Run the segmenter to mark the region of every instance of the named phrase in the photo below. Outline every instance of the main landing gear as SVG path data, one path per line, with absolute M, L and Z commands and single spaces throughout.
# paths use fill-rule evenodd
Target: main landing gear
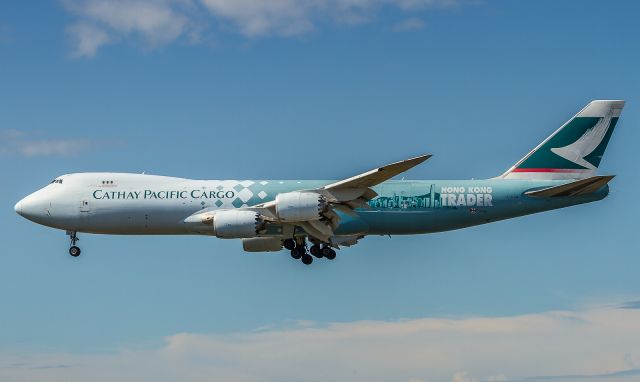
M 326 258 L 329 260 L 333 260 L 336 258 L 336 254 L 335 250 L 328 245 L 326 244 L 321 245 L 317 244 L 313 244 L 309 249 L 310 254 L 317 258 Z
M 69 250 L 69 254 L 74 257 L 78 257 L 81 253 L 81 250 L 76 244 L 79 239 L 77 236 L 77 232 L 73 231 L 67 231 L 67 233 L 70 237 L 71 245 Z
M 288 250 L 292 250 L 296 247 L 296 243 L 294 239 L 293 239 L 290 238 L 283 241 L 283 246 Z
M 328 259 L 330 260 L 334 260 L 336 257 L 336 252 L 332 248 L 328 246 L 324 246 L 321 250 L 322 255 Z
M 310 265 L 313 261 L 313 257 L 320 258 L 324 257 L 330 260 L 336 259 L 336 252 L 330 246 L 326 245 L 313 244 L 308 250 L 305 240 L 299 238 L 297 239 L 288 239 L 284 240 L 283 245 L 286 249 L 290 250 L 291 257 L 297 260 L 301 260 L 306 265 Z

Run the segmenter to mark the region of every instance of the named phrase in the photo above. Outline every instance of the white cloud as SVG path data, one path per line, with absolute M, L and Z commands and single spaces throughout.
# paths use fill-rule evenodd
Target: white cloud
M 231 0 L 202 0 L 203 4 L 216 16 L 232 22 L 243 35 L 250 37 L 273 35 L 290 36 L 303 34 L 316 29 L 318 23 L 326 19 L 339 23 L 356 24 L 369 21 L 375 13 L 385 6 L 399 8 L 408 12 L 422 11 L 428 8 L 445 8 L 460 4 L 460 0 Z M 416 24 L 418 19 L 413 19 L 414 29 Z
M 245 36 L 254 37 L 264 35 L 277 35 L 286 36 L 299 35 L 315 29 L 311 19 L 313 11 L 320 11 L 323 7 L 323 2 L 316 0 L 272 0 L 268 1 L 260 0 L 201 0 L 210 12 L 221 19 L 230 21 Z
M 416 18 L 408 18 L 398 23 L 394 26 L 394 30 L 399 32 L 408 31 L 419 30 L 425 28 L 426 24 L 422 19 Z
M 425 24 L 414 15 L 432 8 L 447 8 L 459 5 L 466 0 L 61 0 L 65 8 L 78 19 L 66 29 L 73 39 L 75 56 L 92 57 L 103 45 L 131 38 L 142 41 L 146 47 L 151 48 L 182 40 L 190 42 L 199 41 L 205 29 L 211 29 L 215 32 L 237 33 L 248 38 L 276 36 L 284 37 L 299 36 L 320 29 L 325 23 L 355 25 L 374 20 L 376 15 L 386 7 L 399 9 L 409 17 L 404 30 L 419 29 Z
M 640 370 L 627 370 L 640 361 L 640 310 L 609 307 L 594 307 L 576 311 L 555 311 L 509 317 L 433 318 L 394 321 L 362 321 L 343 323 L 293 325 L 285 328 L 215 335 L 180 333 L 167 337 L 162 347 L 143 350 L 134 345 L 110 354 L 67 354 L 57 353 L 26 356 L 0 355 L 0 380 L 23 381 L 57 381 L 80 380 L 128 382 L 142 380 L 169 381 L 178 379 L 182 381 L 316 381 L 339 380 L 362 381 L 423 381 L 470 382 L 493 381 L 569 381 L 580 380 L 620 382 L 637 380 Z
M 452 382 L 478 382 L 477 379 L 469 377 L 469 376 L 467 372 L 458 372 L 453 375 Z
M 45 156 L 69 156 L 85 150 L 90 146 L 89 140 L 79 139 L 50 139 L 48 140 L 17 141 L 16 147 L 21 155 L 28 157 Z
M 0 132 L 0 154 L 12 156 L 16 155 L 29 158 L 36 157 L 56 157 L 73 156 L 83 152 L 93 147 L 97 146 L 97 142 L 82 138 L 43 138 L 17 130 L 5 130 Z M 102 142 L 100 146 L 108 145 L 112 145 L 117 142 Z
M 391 0 L 391 2 L 403 9 L 407 10 L 426 9 L 424 8 L 434 7 L 445 8 L 458 6 L 463 2 L 459 0 Z
M 74 48 L 73 55 L 77 57 L 90 57 L 94 56 L 99 48 L 109 42 L 112 39 L 106 31 L 94 25 L 84 22 L 79 22 L 68 27 L 67 30 L 74 39 Z
M 191 0 L 63 0 L 64 7 L 79 19 L 67 29 L 73 40 L 75 48 L 74 53 L 78 56 L 93 56 L 99 47 L 107 43 L 117 41 L 126 37 L 132 37 L 140 39 L 146 47 L 151 48 L 176 41 L 181 38 L 192 40 L 197 37 L 199 30 L 199 25 L 193 9 L 194 5 Z

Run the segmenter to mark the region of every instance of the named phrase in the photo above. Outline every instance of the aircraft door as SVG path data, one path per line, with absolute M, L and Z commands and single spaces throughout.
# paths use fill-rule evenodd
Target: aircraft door
M 89 201 L 85 199 L 82 199 L 80 203 L 80 212 L 83 213 L 88 213 L 90 212 L 90 208 Z

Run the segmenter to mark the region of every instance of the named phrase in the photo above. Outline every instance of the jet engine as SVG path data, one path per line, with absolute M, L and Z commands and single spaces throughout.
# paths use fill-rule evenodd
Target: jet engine
M 277 195 L 275 201 L 276 214 L 281 221 L 292 222 L 318 220 L 322 217 L 322 213 L 326 211 L 327 205 L 325 198 L 320 194 L 312 192 L 290 192 L 288 193 L 282 193 Z
M 213 226 L 214 233 L 216 237 L 229 239 L 236 238 L 252 238 L 265 228 L 265 222 L 259 214 L 253 211 L 245 211 L 226 210 L 217 212 L 212 216 L 205 218 L 202 223 Z
M 281 250 L 283 245 L 282 243 L 282 239 L 278 237 L 256 237 L 252 238 L 246 238 L 242 240 L 243 247 L 244 251 L 249 252 L 275 252 Z

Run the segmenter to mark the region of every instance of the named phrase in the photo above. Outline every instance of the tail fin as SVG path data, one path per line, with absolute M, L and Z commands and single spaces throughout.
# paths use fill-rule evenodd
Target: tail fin
M 500 177 L 507 179 L 581 179 L 591 177 L 595 174 L 624 105 L 624 100 L 594 100 L 552 134 Z

